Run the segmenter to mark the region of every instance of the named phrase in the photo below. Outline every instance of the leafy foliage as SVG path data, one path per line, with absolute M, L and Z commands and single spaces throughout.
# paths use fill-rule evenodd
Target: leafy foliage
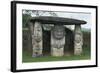
M 22 17 L 23 24 L 23 28 L 27 28 L 28 27 L 27 22 L 30 20 L 31 16 L 32 15 L 27 14 L 23 14 L 23 19 Z

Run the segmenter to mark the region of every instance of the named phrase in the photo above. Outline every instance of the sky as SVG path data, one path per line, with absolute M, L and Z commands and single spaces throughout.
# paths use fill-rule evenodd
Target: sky
M 90 29 L 91 27 L 91 13 L 82 13 L 70 12 L 55 12 L 58 16 L 58 17 L 71 18 L 76 19 L 83 20 L 87 22 L 87 24 L 81 25 L 83 29 L 84 28 Z M 43 15 L 47 15 L 49 14 L 45 14 Z M 73 29 L 73 26 L 72 27 Z
M 76 19 L 83 20 L 87 22 L 88 23 L 82 25 L 81 24 L 82 28 L 90 29 L 91 27 L 91 13 L 77 12 L 54 12 L 58 17 L 71 18 Z M 42 13 L 41 11 L 43 17 L 44 16 L 50 16 L 52 15 L 48 12 Z M 32 14 L 30 15 L 34 17 L 36 15 L 34 13 L 30 13 Z M 74 29 L 74 25 L 72 26 L 73 25 L 69 26 L 73 29 Z M 24 12 L 24 11 L 23 10 L 23 12 Z
M 89 13 L 77 13 L 71 12 L 73 13 L 69 12 L 71 13 L 67 12 L 69 13 L 58 13 L 58 16 L 66 17 L 71 18 L 82 20 L 86 21 L 88 23 L 86 24 L 80 25 L 83 27 L 81 28 L 86 28 L 90 29 L 91 27 L 91 14 Z

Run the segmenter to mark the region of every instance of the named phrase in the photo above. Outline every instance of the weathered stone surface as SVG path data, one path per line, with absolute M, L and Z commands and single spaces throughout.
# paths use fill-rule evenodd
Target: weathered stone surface
M 75 25 L 75 29 L 74 42 L 74 54 L 77 55 L 81 55 L 82 51 L 83 39 L 83 37 L 81 29 L 81 25 Z
M 34 25 L 34 29 L 31 23 L 30 22 L 31 27 L 30 25 L 31 29 L 30 27 L 32 34 L 31 33 L 32 37 L 32 45 L 33 49 L 32 47 L 33 51 L 32 57 L 35 57 L 43 55 L 42 54 L 42 48 L 43 50 L 42 45 L 42 28 L 40 23 L 39 22 L 35 22 Z
M 66 25 L 73 25 L 86 24 L 86 21 L 76 19 L 68 18 L 60 17 L 46 16 L 41 16 L 37 17 L 33 17 L 30 21 L 34 22 L 35 21 L 39 21 L 43 24 L 52 24 L 59 25 L 57 24 Z
M 63 56 L 64 55 L 64 51 L 65 39 L 64 30 L 61 30 L 65 28 L 63 27 L 58 25 L 57 27 L 56 24 L 51 32 L 51 55 L 54 56 Z M 59 29 L 58 30 L 58 28 L 59 28 Z
M 56 48 L 52 47 L 51 52 L 52 56 L 63 56 L 64 54 L 64 48 L 63 47 L 58 49 L 59 48 Z

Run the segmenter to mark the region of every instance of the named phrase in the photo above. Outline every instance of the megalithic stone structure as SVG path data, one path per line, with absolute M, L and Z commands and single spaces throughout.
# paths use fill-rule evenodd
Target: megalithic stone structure
M 74 54 L 77 55 L 81 55 L 82 53 L 83 40 L 83 37 L 81 29 L 81 25 L 75 25 L 75 29 L 74 33 L 75 31 L 74 36 Z
M 42 43 L 42 30 L 41 23 L 39 22 L 34 22 L 33 26 L 34 25 L 33 27 L 31 22 L 30 25 L 32 27 L 30 27 L 32 34 L 31 33 L 32 37 L 32 46 L 33 52 L 32 57 L 35 57 L 43 55 L 42 54 L 42 48 L 43 50 Z
M 67 49 L 63 47 L 66 45 L 67 45 L 69 44 L 65 44 L 65 36 L 64 31 L 65 33 L 64 25 L 75 25 L 74 38 L 74 54 L 77 55 L 81 55 L 82 51 L 83 40 L 82 36 L 83 37 L 81 29 L 81 24 L 86 24 L 87 22 L 83 20 L 74 19 L 70 18 L 57 17 L 47 16 L 41 16 L 37 17 L 34 17 L 29 21 L 33 23 L 34 27 L 34 31 L 32 30 L 33 28 L 31 28 L 31 32 L 33 32 L 35 33 L 32 33 L 32 38 L 33 44 L 32 42 L 33 48 L 33 57 L 42 55 L 42 51 L 43 47 L 42 48 L 43 43 L 41 42 L 43 42 L 42 35 L 43 31 L 42 33 L 42 29 L 41 25 L 44 24 L 51 24 L 49 25 L 53 24 L 55 26 L 50 30 L 51 32 L 51 45 L 50 43 L 51 47 L 50 46 L 51 50 L 51 55 L 54 56 L 63 56 L 64 54 L 64 49 Z M 66 43 L 68 43 L 67 41 Z M 72 45 L 73 47 L 73 44 Z
M 59 25 L 55 25 L 53 28 L 53 30 L 51 30 L 51 55 L 54 56 L 63 56 L 64 55 L 64 51 L 65 39 L 65 32 L 64 27 Z

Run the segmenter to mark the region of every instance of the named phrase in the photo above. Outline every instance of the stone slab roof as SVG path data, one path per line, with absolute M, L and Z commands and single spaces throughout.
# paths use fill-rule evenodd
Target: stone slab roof
M 42 23 L 43 24 L 55 24 L 68 25 L 73 25 L 86 24 L 87 22 L 83 20 L 79 20 L 76 18 L 77 19 L 67 18 L 59 17 L 45 16 L 38 16 L 40 17 L 35 17 L 31 18 L 31 20 L 29 21 L 33 22 L 38 21 Z

